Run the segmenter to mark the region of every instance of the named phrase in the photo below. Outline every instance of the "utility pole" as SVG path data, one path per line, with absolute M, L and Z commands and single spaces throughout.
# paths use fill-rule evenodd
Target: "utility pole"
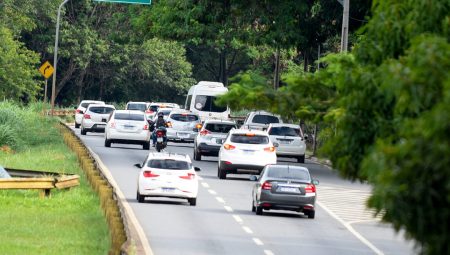
M 55 40 L 54 55 L 53 66 L 54 64 L 54 70 L 52 80 L 52 87 L 51 106 L 51 116 L 55 115 L 54 114 L 54 106 L 56 94 L 56 83 L 57 63 L 58 44 L 59 36 L 60 16 L 62 7 L 70 0 L 64 0 L 60 5 L 58 9 L 57 19 L 56 30 Z
M 349 10 L 350 0 L 343 0 L 343 21 L 342 25 L 341 42 L 341 52 L 347 52 L 348 48 L 348 38 L 349 18 Z

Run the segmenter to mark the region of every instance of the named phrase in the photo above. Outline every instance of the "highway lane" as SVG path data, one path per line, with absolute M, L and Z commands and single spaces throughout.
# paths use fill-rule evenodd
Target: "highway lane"
M 316 219 L 311 220 L 297 213 L 275 211 L 265 212 L 263 216 L 257 216 L 251 212 L 251 189 L 253 182 L 249 181 L 249 175 L 229 175 L 228 180 L 218 180 L 217 175 L 217 157 L 207 157 L 201 162 L 194 161 L 194 165 L 203 169 L 199 174 L 201 178 L 197 206 L 192 207 L 184 200 L 156 198 L 139 205 L 135 199 L 138 170 L 133 165 L 143 161 L 148 152 L 141 149 L 141 146 L 112 144 L 112 148 L 104 148 L 103 143 L 103 134 L 88 133 L 88 136 L 80 136 L 83 140 L 102 160 L 111 172 L 131 206 L 144 230 L 155 254 L 297 254 L 301 253 L 316 254 L 375 254 L 377 250 L 383 254 L 413 254 L 412 244 L 405 242 L 401 236 L 396 236 L 390 227 L 381 224 L 364 211 L 364 197 L 371 191 L 368 185 L 353 183 L 340 179 L 335 173 L 319 165 L 310 163 L 305 164 L 310 170 L 313 177 L 319 179 L 321 183 L 318 187 L 318 201 L 334 214 L 334 218 L 320 206 L 317 207 Z M 174 153 L 186 153 L 192 156 L 192 144 L 170 144 L 167 150 Z M 336 202 L 336 194 L 342 194 L 340 200 L 350 198 L 350 201 Z M 363 237 L 363 241 L 350 231 L 347 225 Z M 282 159 L 280 163 L 288 163 L 290 159 Z M 358 222 L 350 222 L 357 217 Z M 347 207 L 342 204 L 350 203 Z

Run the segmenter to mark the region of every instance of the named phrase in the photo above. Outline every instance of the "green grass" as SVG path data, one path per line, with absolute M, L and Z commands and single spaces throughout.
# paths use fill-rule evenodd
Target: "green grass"
M 68 173 L 80 174 L 80 186 L 67 190 L 52 190 L 50 198 L 39 198 L 38 191 L 26 190 L 0 190 L 0 242 L 0 254 L 107 254 L 111 245 L 107 223 L 100 207 L 99 199 L 89 185 L 82 171 L 77 162 L 76 156 L 65 145 L 56 127 L 56 122 L 40 116 L 31 110 L 22 108 L 12 110 L 21 117 L 22 124 L 12 124 L 21 127 L 35 121 L 36 125 L 28 128 L 26 134 L 17 135 L 18 142 L 13 146 L 14 152 L 0 151 L 0 165 L 5 167 Z M 0 104 L 0 109 L 4 105 Z

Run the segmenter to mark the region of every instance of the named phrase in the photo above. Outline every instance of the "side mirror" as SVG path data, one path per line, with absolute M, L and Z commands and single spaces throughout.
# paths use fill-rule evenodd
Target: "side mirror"
M 133 165 L 137 168 L 142 168 L 142 165 L 138 163 Z
M 257 181 L 258 177 L 255 175 L 251 175 L 249 179 L 251 180 L 249 181 Z
M 196 171 L 200 171 L 202 170 L 198 167 L 194 167 L 194 170 Z
M 277 148 L 278 146 L 279 148 L 279 143 L 275 142 L 274 141 L 273 146 Z
M 313 179 L 312 182 L 312 184 L 317 185 L 319 185 L 319 180 L 315 179 Z
M 84 111 L 79 111 L 80 114 L 84 114 Z

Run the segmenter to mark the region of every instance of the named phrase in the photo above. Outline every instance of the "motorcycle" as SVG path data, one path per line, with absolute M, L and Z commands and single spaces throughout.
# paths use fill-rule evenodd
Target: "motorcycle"
M 162 127 L 155 129 L 156 135 L 156 145 L 155 147 L 157 152 L 161 152 L 162 150 L 166 148 L 167 144 L 166 133 L 167 132 L 166 128 Z

